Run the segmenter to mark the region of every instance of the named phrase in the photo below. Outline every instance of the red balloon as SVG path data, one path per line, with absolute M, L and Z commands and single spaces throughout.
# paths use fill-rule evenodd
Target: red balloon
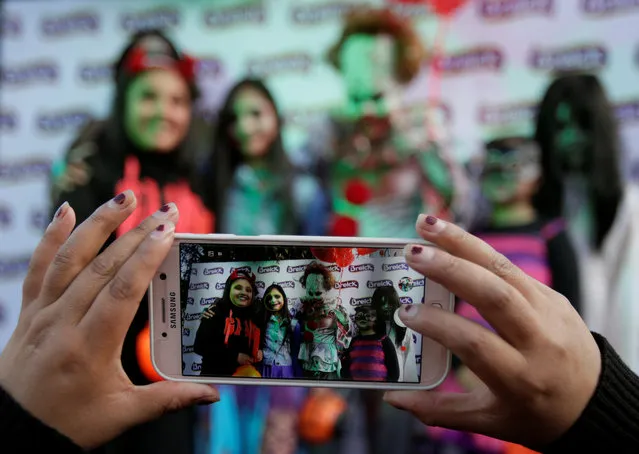
M 351 203 L 357 205 L 362 205 L 366 203 L 371 199 L 372 195 L 372 191 L 369 185 L 364 181 L 360 179 L 356 178 L 351 180 L 346 184 L 345 191 L 345 195 L 347 200 Z
M 439 16 L 449 16 L 456 12 L 457 10 L 467 2 L 467 0 L 428 0 L 432 10 Z
M 355 257 L 351 248 L 345 248 L 339 250 L 336 254 L 336 260 L 335 262 L 339 267 L 344 268 L 351 264 L 354 261 Z
M 330 231 L 330 235 L 335 236 L 352 237 L 357 236 L 358 232 L 358 225 L 357 221 L 352 218 L 345 216 L 336 216 L 333 221 Z
M 335 256 L 336 252 L 335 248 L 311 248 L 311 253 L 319 260 L 328 263 L 335 263 L 336 258 Z

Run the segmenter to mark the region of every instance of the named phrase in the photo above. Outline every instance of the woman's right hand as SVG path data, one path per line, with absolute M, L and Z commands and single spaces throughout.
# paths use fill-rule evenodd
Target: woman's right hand
M 240 365 L 249 365 L 253 364 L 253 360 L 252 359 L 249 355 L 243 353 L 239 353 L 241 354 L 238 354 L 238 360 L 237 360 Z
M 213 318 L 215 316 L 214 307 L 212 306 L 208 308 L 202 313 L 202 318 L 207 319 Z

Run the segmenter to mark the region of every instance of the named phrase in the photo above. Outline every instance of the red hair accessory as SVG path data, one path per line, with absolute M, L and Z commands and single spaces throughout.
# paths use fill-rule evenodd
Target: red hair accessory
M 143 71 L 154 68 L 173 68 L 178 71 L 187 82 L 192 82 L 195 76 L 197 60 L 189 55 L 183 54 L 181 58 L 177 61 L 168 56 L 163 55 L 151 56 L 151 59 L 143 47 L 135 47 L 129 53 L 126 59 L 124 67 L 130 74 L 137 74 Z
M 234 269 L 229 277 L 230 281 L 234 281 L 240 279 L 245 279 L 249 281 L 252 285 L 254 285 L 256 280 L 256 276 L 252 273 L 250 273 L 250 274 L 245 271 L 241 269 Z

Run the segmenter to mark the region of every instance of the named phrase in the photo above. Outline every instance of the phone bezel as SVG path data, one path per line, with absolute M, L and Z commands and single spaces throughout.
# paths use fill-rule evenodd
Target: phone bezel
M 157 271 L 149 287 L 149 310 L 152 363 L 158 374 L 167 380 L 215 384 L 319 387 L 366 389 L 431 389 L 440 385 L 445 379 L 451 367 L 451 354 L 449 350 L 432 340 L 422 336 L 421 383 L 344 381 L 340 380 L 281 379 L 261 378 L 184 376 L 179 361 L 175 363 L 175 358 L 182 358 L 182 328 L 180 294 L 179 259 L 179 247 L 181 242 L 232 245 L 281 245 L 323 247 L 340 247 L 351 246 L 355 247 L 402 248 L 407 244 L 422 244 L 429 247 L 437 247 L 420 239 L 407 239 L 299 236 L 281 235 L 241 236 L 224 234 L 176 234 L 173 244 L 166 258 Z M 455 298 L 453 294 L 437 283 L 429 281 L 428 290 L 424 304 L 441 304 L 444 310 L 454 311 Z M 170 300 L 173 291 L 175 301 Z M 176 321 L 175 326 L 170 325 L 172 321 Z M 176 316 L 170 317 L 173 312 Z

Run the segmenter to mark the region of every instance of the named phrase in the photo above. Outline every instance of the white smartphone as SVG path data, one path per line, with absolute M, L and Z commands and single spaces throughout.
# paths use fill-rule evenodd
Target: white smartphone
M 411 269 L 404 260 L 403 247 L 414 240 L 339 237 L 200 235 L 178 234 L 168 255 L 152 281 L 149 293 L 152 362 L 158 373 L 166 379 L 207 383 L 390 389 L 429 389 L 438 386 L 447 375 L 450 365 L 450 352 L 436 342 L 406 328 L 398 317 L 399 308 L 405 304 L 424 304 L 450 311 L 454 311 L 454 297 L 449 291 Z

